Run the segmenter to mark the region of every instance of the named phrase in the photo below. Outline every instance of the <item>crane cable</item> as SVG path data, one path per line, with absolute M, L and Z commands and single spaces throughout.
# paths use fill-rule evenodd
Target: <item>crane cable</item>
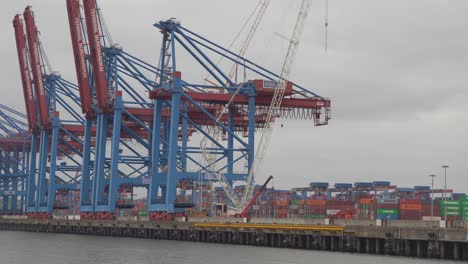
M 250 21 L 260 6 L 265 6 L 265 3 L 263 3 L 267 0 L 260 0 L 257 5 L 244 23 L 240 30 L 238 32 L 235 37 L 230 44 L 227 49 L 227 50 L 231 50 L 235 43 Z M 205 83 L 206 82 L 212 83 L 211 82 L 209 79 L 209 73 L 207 73 L 207 75 L 204 79 Z M 215 65 L 218 66 L 224 58 L 224 56 L 222 56 L 217 62 Z M 223 55 L 227 54 L 227 52 L 226 50 L 223 54 Z M 230 78 L 233 76 L 229 75 Z M 234 66 L 236 65 L 234 62 Z M 270 0 L 268 0 L 269 3 Z M 257 17 L 256 20 L 258 17 L 257 15 Z
M 325 50 L 327 53 L 328 45 L 328 16 L 329 10 L 328 12 L 329 1 L 327 0 L 325 0 Z

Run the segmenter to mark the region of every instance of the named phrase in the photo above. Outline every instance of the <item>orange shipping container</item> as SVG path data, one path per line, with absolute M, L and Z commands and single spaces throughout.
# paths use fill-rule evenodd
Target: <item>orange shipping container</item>
M 289 204 L 289 201 L 287 200 L 278 200 L 277 199 L 276 204 L 282 206 L 280 205 L 284 206 Z
M 373 198 L 361 198 L 359 201 L 360 204 L 373 204 L 374 202 Z
M 420 204 L 400 204 L 400 210 L 422 210 L 422 205 Z
M 306 204 L 309 205 L 326 205 L 326 201 L 324 200 L 306 200 Z

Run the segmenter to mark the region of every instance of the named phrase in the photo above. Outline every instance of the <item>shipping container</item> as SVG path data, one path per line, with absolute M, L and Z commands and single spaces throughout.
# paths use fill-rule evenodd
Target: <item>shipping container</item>
M 304 218 L 308 218 L 319 219 L 325 218 L 325 215 L 317 214 L 304 214 Z
M 354 185 L 355 187 L 360 188 L 369 188 L 373 186 L 373 183 L 371 182 L 355 182 Z
M 305 201 L 306 205 L 316 205 L 325 206 L 326 204 L 326 200 L 307 200 Z
M 422 209 L 422 205 L 420 204 L 401 204 L 400 202 L 400 210 L 410 210 L 421 211 Z
M 374 199 L 372 198 L 361 198 L 360 200 L 359 198 L 359 203 L 365 205 L 373 204 L 374 203 Z
M 397 209 L 399 208 L 398 203 L 394 204 L 378 204 L 376 205 L 376 209 Z
M 315 188 L 327 188 L 329 187 L 329 183 L 327 182 L 311 182 L 310 185 L 310 187 Z
M 380 215 L 398 215 L 399 212 L 398 209 L 378 209 L 377 214 Z
M 397 199 L 377 199 L 377 204 L 398 204 L 399 200 Z
M 424 191 L 431 190 L 431 187 L 429 186 L 414 186 L 414 190 L 420 191 Z
M 422 218 L 422 211 L 418 210 L 408 210 L 402 209 L 404 210 L 399 210 L 399 215 L 401 220 L 421 220 Z
M 352 184 L 350 183 L 335 183 L 334 187 L 338 189 L 347 189 L 352 188 Z
M 455 200 L 440 200 L 440 204 L 441 206 L 445 206 L 450 207 L 450 206 L 454 207 L 457 206 L 459 207 L 461 203 L 461 201 Z
M 377 217 L 377 219 L 388 220 L 397 220 L 399 219 L 399 215 L 397 214 L 378 214 Z
M 380 187 L 386 187 L 390 186 L 390 182 L 388 181 L 374 181 L 373 184 L 373 186 Z
M 423 203 L 421 201 L 421 199 L 420 199 L 404 198 L 400 200 L 400 204 L 419 204 Z

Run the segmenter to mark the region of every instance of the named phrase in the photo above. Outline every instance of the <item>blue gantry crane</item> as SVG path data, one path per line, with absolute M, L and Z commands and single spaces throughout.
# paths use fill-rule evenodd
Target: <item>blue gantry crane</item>
M 269 127 L 268 114 L 279 83 L 284 83 L 284 91 L 277 115 L 283 118 L 312 119 L 315 125 L 327 124 L 330 117 L 330 100 L 320 96 L 293 82 L 286 80 L 281 81 L 281 76 L 238 54 L 184 27 L 174 18 L 153 24 L 162 35 L 159 64 L 154 65 L 132 55 L 113 42 L 96 0 L 67 0 L 67 9 L 77 80 L 77 86 L 46 68 L 44 49 L 39 39 L 31 8 L 27 7 L 24 14 L 25 26 L 20 16 L 15 17 L 14 23 L 26 110 L 28 146 L 27 181 L 26 210 L 31 217 L 51 217 L 53 211 L 68 208 L 70 192 L 79 192 L 80 213 L 83 219 L 113 219 L 118 208 L 132 208 L 132 194 L 135 187 L 146 188 L 149 215 L 151 220 L 167 220 L 184 213 L 195 204 L 197 182 L 199 178 L 224 186 L 228 190 L 237 183 L 249 181 L 254 161 L 255 132 Z M 220 57 L 234 65 L 229 73 L 214 61 Z M 210 77 L 197 79 L 191 72 L 205 70 Z M 230 200 L 237 199 L 231 193 Z

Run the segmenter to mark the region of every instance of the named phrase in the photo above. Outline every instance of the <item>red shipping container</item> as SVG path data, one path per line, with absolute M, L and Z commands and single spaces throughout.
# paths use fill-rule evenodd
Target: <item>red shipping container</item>
M 411 210 L 400 210 L 399 213 L 399 218 L 402 220 L 422 220 L 422 215 L 421 211 Z
M 400 204 L 421 204 L 421 200 L 419 199 L 412 199 L 404 198 L 406 199 L 401 199 L 400 202 Z
M 421 211 L 422 209 L 422 205 L 420 204 L 406 204 L 400 203 L 400 210 L 412 210 Z
M 398 204 L 390 204 L 384 203 L 386 204 L 377 204 L 376 207 L 378 209 L 398 209 Z
M 431 216 L 431 206 L 430 204 L 428 205 L 423 205 L 422 208 L 422 214 L 425 216 Z M 440 207 L 440 206 L 434 203 L 433 211 L 433 215 L 436 216 L 441 216 Z

